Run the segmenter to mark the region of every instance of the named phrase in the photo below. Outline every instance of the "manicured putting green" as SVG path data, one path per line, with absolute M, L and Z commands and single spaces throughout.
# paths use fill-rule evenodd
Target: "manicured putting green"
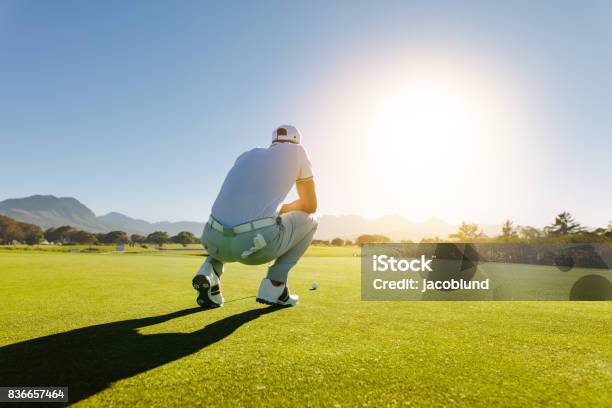
M 0 312 L 0 385 L 69 385 L 71 398 L 84 406 L 352 406 L 604 406 L 612 406 L 612 302 L 361 302 L 359 260 L 351 251 L 314 250 L 292 271 L 290 288 L 302 298 L 298 308 L 270 309 L 257 304 L 254 297 L 265 268 L 228 265 L 222 280 L 226 306 L 207 312 L 194 308 L 196 294 L 190 286 L 190 278 L 204 258 L 199 256 L 176 254 L 74 254 L 0 253 L 0 284 L 3 291 Z M 313 281 L 319 289 L 309 290 Z

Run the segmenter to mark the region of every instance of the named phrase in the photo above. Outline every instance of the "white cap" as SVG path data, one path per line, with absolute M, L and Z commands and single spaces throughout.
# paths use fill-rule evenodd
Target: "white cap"
M 272 137 L 272 142 L 287 142 L 299 144 L 301 141 L 301 135 L 299 131 L 296 127 L 289 125 L 281 125 L 276 128 L 273 132 Z

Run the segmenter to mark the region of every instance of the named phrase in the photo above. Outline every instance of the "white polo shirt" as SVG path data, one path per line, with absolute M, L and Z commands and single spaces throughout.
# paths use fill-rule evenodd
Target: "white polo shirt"
M 302 144 L 282 143 L 273 143 L 269 148 L 255 148 L 240 155 L 227 175 L 212 208 L 212 216 L 221 223 L 229 227 L 267 217 L 276 217 L 278 208 L 285 198 L 297 180 L 306 180 L 313 177 L 311 162 Z

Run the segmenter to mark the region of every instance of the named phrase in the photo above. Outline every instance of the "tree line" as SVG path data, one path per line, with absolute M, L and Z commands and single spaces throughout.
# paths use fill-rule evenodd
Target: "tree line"
M 449 235 L 449 239 L 456 242 L 510 243 L 587 243 L 612 242 L 612 222 L 608 223 L 607 227 L 600 227 L 588 230 L 578 222 L 574 218 L 568 211 L 556 215 L 554 222 L 541 229 L 530 226 L 515 226 L 513 221 L 507 219 L 502 226 L 501 234 L 494 237 L 488 237 L 477 224 L 463 222 L 459 227 L 457 232 Z M 421 240 L 421 242 L 444 242 L 439 237 Z
M 85 245 L 106 244 L 124 244 L 133 245 L 153 244 L 160 247 L 168 243 L 175 243 L 184 245 L 199 243 L 199 239 L 187 231 L 183 231 L 174 236 L 170 236 L 166 231 L 156 231 L 146 236 L 137 234 L 128 235 L 125 231 L 113 231 L 106 233 L 93 233 L 68 226 L 50 228 L 44 231 L 37 225 L 18 221 L 6 216 L 0 215 L 0 244 L 11 244 L 15 241 L 31 245 L 39 244 L 45 240 L 50 243 L 63 244 L 81 244 Z M 420 242 L 425 243 L 448 242 L 474 242 L 493 243 L 497 242 L 514 243 L 561 243 L 584 242 L 612 242 L 612 221 L 605 227 L 600 227 L 589 231 L 574 219 L 568 211 L 557 215 L 553 223 L 541 229 L 530 226 L 515 226 L 511 220 L 507 220 L 503 225 L 501 234 L 494 237 L 488 237 L 476 223 L 469 223 L 463 222 L 455 233 L 449 235 L 446 239 L 438 237 L 424 238 Z M 388 243 L 393 242 L 390 237 L 380 234 L 361 234 L 354 242 L 340 238 L 335 238 L 331 240 L 313 240 L 312 245 L 329 245 L 334 246 L 355 245 L 362 245 L 368 243 Z M 409 243 L 413 241 L 403 240 L 402 243 Z
M 44 241 L 55 244 L 66 245 L 127 244 L 131 246 L 153 244 L 160 247 L 168 243 L 176 243 L 184 246 L 199 243 L 199 239 L 191 232 L 183 231 L 174 236 L 170 236 L 166 231 L 156 231 L 147 235 L 133 234 L 129 235 L 125 232 L 119 230 L 106 233 L 94 233 L 84 230 L 80 230 L 68 225 L 55 228 L 50 228 L 44 231 L 37 225 L 18 221 L 6 216 L 0 215 L 0 244 L 11 244 L 15 242 L 24 243 L 30 245 L 37 245 Z
M 515 226 L 513 221 L 507 219 L 502 226 L 501 234 L 493 237 L 488 237 L 480 227 L 475 223 L 462 222 L 455 233 L 449 234 L 447 238 L 436 237 L 424 238 L 419 242 L 424 243 L 459 242 L 506 243 L 549 243 L 612 242 L 612 221 L 605 227 L 596 228 L 589 231 L 578 222 L 574 218 L 568 211 L 556 215 L 554 222 L 541 229 L 530 226 Z M 360 246 L 369 243 L 390 243 L 394 241 L 386 235 L 378 234 L 362 234 L 356 238 L 355 244 Z M 330 245 L 335 246 L 352 245 L 352 241 L 345 241 L 340 238 L 336 238 L 332 240 L 313 240 L 313 245 Z M 401 243 L 413 243 L 409 240 L 402 240 Z

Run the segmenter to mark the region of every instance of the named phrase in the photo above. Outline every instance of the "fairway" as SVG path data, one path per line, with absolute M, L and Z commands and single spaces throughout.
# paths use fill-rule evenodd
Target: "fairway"
M 0 312 L 0 375 L 3 385 L 68 385 L 71 400 L 83 406 L 137 406 L 202 405 L 223 406 L 533 406 L 612 406 L 612 302 L 361 302 L 359 260 L 349 249 L 312 248 L 290 275 L 290 289 L 301 297 L 298 308 L 267 308 L 255 303 L 255 295 L 266 268 L 229 264 L 222 279 L 225 307 L 204 312 L 197 308 L 190 280 L 204 258 L 194 253 L 171 252 L 120 254 L 44 253 L 0 252 L 0 283 L 3 291 Z M 309 290 L 311 282 L 319 283 L 318 291 Z

